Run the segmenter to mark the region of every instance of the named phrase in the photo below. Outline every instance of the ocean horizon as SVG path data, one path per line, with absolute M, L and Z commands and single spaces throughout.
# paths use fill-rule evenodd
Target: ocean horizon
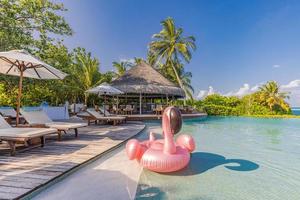
M 292 113 L 294 115 L 300 115 L 300 107 L 291 107 Z

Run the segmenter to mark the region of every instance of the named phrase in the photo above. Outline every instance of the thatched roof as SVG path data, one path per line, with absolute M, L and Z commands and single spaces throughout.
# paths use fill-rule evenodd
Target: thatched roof
M 167 79 L 152 67 L 144 62 L 143 61 L 137 65 L 126 71 L 124 75 L 113 81 L 111 83 L 112 86 L 126 93 L 137 94 L 143 93 L 141 94 L 160 94 L 164 95 L 168 94 L 169 96 L 184 97 L 185 95 L 183 90 Z

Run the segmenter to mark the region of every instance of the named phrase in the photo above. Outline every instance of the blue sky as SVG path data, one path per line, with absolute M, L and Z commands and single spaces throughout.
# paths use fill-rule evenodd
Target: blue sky
M 193 54 L 192 61 L 186 65 L 186 70 L 193 73 L 192 83 L 195 89 L 195 96 L 216 92 L 229 95 L 241 95 L 254 91 L 258 85 L 269 80 L 276 80 L 282 85 L 284 90 L 292 92 L 290 101 L 294 105 L 300 105 L 300 56 L 300 1 L 272 0 L 206 0 L 180 0 L 80 0 L 76 1 L 70 0 L 63 1 L 68 11 L 64 14 L 74 31 L 74 35 L 64 39 L 66 45 L 70 47 L 83 46 L 101 61 L 100 71 L 112 70 L 112 62 L 135 57 L 145 57 L 147 52 L 147 45 L 151 40 L 151 36 L 161 30 L 160 21 L 170 16 L 174 19 L 177 25 L 183 28 L 185 35 L 192 35 L 196 37 L 197 50 Z

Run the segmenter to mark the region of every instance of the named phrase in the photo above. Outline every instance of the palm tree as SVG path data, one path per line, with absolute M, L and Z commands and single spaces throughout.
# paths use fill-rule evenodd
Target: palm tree
M 156 54 L 155 56 L 154 53 L 150 51 L 148 51 L 147 56 L 147 63 L 149 64 L 155 68 L 157 68 L 157 64 L 158 65 L 162 64 L 157 60 Z
M 132 64 L 136 65 L 140 64 L 143 60 L 144 62 L 144 59 L 139 57 L 134 57 L 134 63 Z
M 193 99 L 194 89 L 191 84 L 192 73 L 190 72 L 186 72 L 184 69 L 182 64 L 180 63 L 175 63 L 177 72 L 182 83 L 183 88 L 185 92 L 187 98 L 192 99 Z M 177 83 L 177 80 L 175 74 L 174 76 L 173 68 L 170 66 L 166 66 L 161 64 L 158 66 L 157 67 L 159 70 L 165 77 L 173 82 Z
M 123 75 L 127 69 L 133 66 L 133 63 L 126 61 L 122 61 L 120 62 L 113 62 L 113 66 L 116 70 L 116 72 L 115 73 L 117 77 L 119 77 Z
M 188 63 L 191 59 L 192 56 L 191 51 L 196 49 L 195 40 L 194 36 L 183 37 L 183 29 L 176 27 L 172 18 L 168 18 L 160 23 L 164 28 L 158 34 L 154 34 L 153 37 L 154 40 L 149 44 L 149 58 L 153 58 L 158 62 L 164 61 L 163 62 L 165 66 L 170 66 L 172 69 L 176 78 L 177 82 L 182 89 L 183 89 L 187 95 L 188 93 L 185 88 L 178 72 L 182 69 L 176 69 L 177 63 L 181 63 L 181 59 Z
M 182 82 L 183 86 L 185 89 L 184 89 L 188 98 L 192 100 L 193 100 L 194 89 L 191 84 L 192 73 L 190 72 L 185 72 L 183 68 L 180 72 L 180 75 L 179 75 Z
M 72 72 L 74 76 L 75 80 L 72 81 L 76 82 L 77 87 L 76 88 L 80 91 L 84 93 L 84 101 L 87 106 L 88 95 L 85 91 L 103 82 L 101 73 L 99 71 L 99 63 L 98 59 L 94 58 L 92 58 L 91 53 L 86 53 L 85 49 L 81 48 L 79 48 L 75 50 L 74 57 L 74 63 Z
M 280 92 L 280 87 L 277 82 L 273 81 L 270 81 L 263 85 L 259 88 L 260 100 L 269 107 L 271 111 L 273 110 L 275 106 L 279 106 L 280 107 L 284 110 L 287 111 L 289 110 L 289 106 L 285 101 L 286 98 L 289 98 L 288 93 L 282 92 Z

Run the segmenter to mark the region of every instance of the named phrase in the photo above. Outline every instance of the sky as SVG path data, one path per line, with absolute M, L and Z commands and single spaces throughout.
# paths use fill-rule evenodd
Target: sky
M 186 36 L 193 35 L 196 39 L 197 50 L 193 54 L 191 62 L 185 65 L 185 70 L 193 73 L 192 84 L 195 90 L 195 97 L 202 98 L 209 94 L 218 93 L 225 95 L 231 95 L 242 96 L 257 90 L 260 85 L 270 80 L 275 80 L 280 84 L 283 91 L 290 92 L 291 99 L 288 101 L 294 106 L 300 106 L 300 1 L 275 0 L 157 0 L 62 0 L 68 11 L 62 14 L 71 26 L 74 32 L 73 36 L 64 38 L 64 43 L 69 47 L 84 47 L 100 60 L 100 71 L 104 72 L 112 69 L 112 61 L 129 60 L 135 57 L 146 57 L 147 51 L 147 46 L 151 40 L 152 35 L 159 32 L 162 28 L 159 22 L 168 17 L 172 17 L 178 27 L 182 27 Z

